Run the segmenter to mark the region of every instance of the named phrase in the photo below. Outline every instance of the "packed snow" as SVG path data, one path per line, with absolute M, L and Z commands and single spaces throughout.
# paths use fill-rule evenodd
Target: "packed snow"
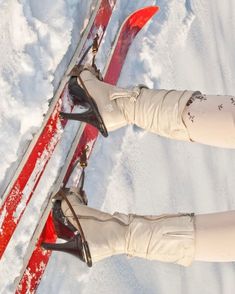
M 234 171 L 235 161 L 234 150 L 224 149 L 170 140 L 142 131 L 132 125 L 114 132 L 106 139 L 99 137 L 92 155 L 87 172 L 86 187 L 90 206 L 110 212 L 118 211 L 126 213 L 153 214 L 187 212 L 203 213 L 235 209 L 235 201 L 233 195 L 235 188 L 235 178 Z M 71 56 L 77 37 L 84 30 L 94 1 L 69 0 L 46 1 L 26 0 L 0 0 L 0 37 L 1 41 L 0 86 L 1 92 L 0 113 L 0 190 L 2 194 L 18 163 L 17 159 L 22 155 L 30 140 L 41 124 L 50 99 Z M 199 90 L 208 94 L 234 94 L 235 46 L 235 37 L 232 33 L 235 27 L 235 5 L 233 0 L 222 1 L 216 0 L 137 0 L 133 1 L 118 0 L 105 38 L 98 56 L 98 64 L 101 68 L 107 54 L 106 49 L 111 42 L 124 18 L 138 8 L 149 5 L 158 5 L 162 9 L 138 35 L 129 53 L 118 84 L 125 87 L 144 83 L 150 88 L 181 89 Z M 132 293 L 217 294 L 233 294 L 235 286 L 235 269 L 233 263 L 208 263 L 196 262 L 187 268 L 175 265 L 122 256 L 112 257 L 96 264 L 90 269 L 73 257 L 62 253 L 53 253 L 37 293 Z M 12 293 L 14 280 L 19 272 L 23 254 L 30 234 L 36 222 L 38 212 L 45 192 L 52 183 L 57 170 L 64 160 L 65 140 L 60 150 L 57 150 L 49 169 L 37 191 L 37 197 L 30 206 L 23 220 L 26 225 L 15 233 L 13 240 L 0 263 L 0 293 Z M 69 140 L 69 133 L 64 135 Z

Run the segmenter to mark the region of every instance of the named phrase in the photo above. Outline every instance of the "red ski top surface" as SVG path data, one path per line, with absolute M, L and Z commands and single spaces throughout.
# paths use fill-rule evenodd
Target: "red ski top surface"
M 107 71 L 106 76 L 106 82 L 112 84 L 116 84 L 120 74 L 122 67 L 122 60 L 125 59 L 128 52 L 128 49 L 136 35 L 141 29 L 148 21 L 160 8 L 156 6 L 152 6 L 150 7 L 146 7 L 138 10 L 131 15 L 123 24 L 120 31 L 120 36 L 117 41 L 112 57 L 110 61 L 110 65 Z
M 118 80 L 129 49 L 133 40 L 137 34 L 146 23 L 160 8 L 153 6 L 155 7 L 147 7 L 139 10 L 130 15 L 125 21 L 122 26 L 117 37 L 117 41 L 114 46 L 115 49 L 113 50 L 104 79 L 104 81 L 115 85 Z M 48 242 L 56 242 L 56 237 L 51 216 L 50 214 L 43 231 L 38 241 L 34 251 L 29 261 L 26 269 L 16 292 L 17 294 L 28 293 L 34 293 L 42 277 L 51 254 L 51 252 L 45 250 L 40 247 L 42 240 Z M 97 129 L 92 126 L 87 124 L 85 127 L 79 142 L 73 156 L 63 182 L 66 184 L 69 179 L 74 163 L 78 160 L 87 144 L 92 148 L 94 146 L 98 133 Z
M 63 108 L 63 103 L 66 98 L 62 93 L 55 105 L 40 134 L 36 142 L 34 142 L 33 147 L 24 163 L 20 171 L 17 171 L 18 175 L 11 187 L 7 189 L 7 194 L 3 196 L 4 201 L 0 209 L 0 258 L 1 258 L 12 235 L 27 205 L 33 194 L 51 156 L 54 151 L 57 144 L 60 139 L 62 134 L 61 130 L 63 130 L 66 124 L 66 121 L 61 119 L 59 115 L 60 112 Z M 108 0 L 102 0 L 96 17 L 90 31 L 87 41 L 79 55 L 88 47 L 98 31 L 99 31 L 100 42 L 101 40 L 111 15 L 113 7 L 110 4 Z M 113 1 L 114 6 L 115 1 Z

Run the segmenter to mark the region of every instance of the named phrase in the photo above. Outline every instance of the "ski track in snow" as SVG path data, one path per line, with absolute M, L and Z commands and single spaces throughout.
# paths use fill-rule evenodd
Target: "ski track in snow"
M 109 212 L 120 211 L 126 213 L 155 214 L 181 212 L 189 212 L 204 213 L 231 209 L 235 209 L 235 202 L 233 194 L 235 189 L 234 168 L 235 162 L 234 151 L 182 142 L 174 142 L 129 126 L 112 133 L 107 139 L 99 137 L 92 155 L 87 174 L 86 187 L 90 205 Z M 92 1 L 72 0 L 61 0 L 51 3 L 45 0 L 39 2 L 35 0 L 9 1 L 0 0 L 0 34 L 1 44 L 0 86 L 2 98 L 0 102 L 0 172 L 0 191 L 4 190 L 17 165 L 17 159 L 24 151 L 33 134 L 41 124 L 42 114 L 47 108 L 47 101 L 52 95 L 71 53 L 68 49 L 72 38 L 84 28 L 84 19 L 78 19 L 77 15 L 87 16 Z M 232 32 L 235 26 L 235 3 L 231 0 L 225 2 L 217 0 L 145 0 L 144 5 L 160 5 L 161 10 L 137 37 L 130 51 L 119 82 L 120 86 L 130 86 L 143 83 L 150 87 L 200 90 L 206 93 L 217 93 L 234 94 L 235 41 Z M 233 294 L 235 285 L 234 279 L 235 269 L 233 263 L 221 264 L 196 262 L 189 268 L 140 259 L 132 259 L 121 256 L 112 257 L 96 264 L 90 269 L 73 257 L 60 253 L 53 253 L 37 293 L 136 293 L 213 294 Z M 26 249 L 26 244 L 34 226 L 45 196 L 64 160 L 66 151 L 66 139 L 71 140 L 68 132 L 65 137 L 36 192 L 35 201 L 31 203 L 22 221 L 22 226 L 16 233 L 0 264 L 0 293 L 11 293 L 14 279 L 22 263 L 21 257 Z M 108 53 L 104 47 L 113 40 L 120 24 L 130 12 L 143 6 L 143 1 L 139 0 L 133 1 L 119 0 L 115 10 L 98 58 L 98 64 L 102 64 Z M 71 47 L 77 45 L 72 42 Z

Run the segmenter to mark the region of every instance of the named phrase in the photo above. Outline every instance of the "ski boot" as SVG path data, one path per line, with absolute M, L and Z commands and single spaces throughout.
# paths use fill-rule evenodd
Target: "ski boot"
M 87 242 L 82 240 L 81 235 L 78 231 L 67 219 L 64 215 L 61 206 L 61 202 L 63 198 L 61 192 L 68 196 L 72 194 L 78 196 L 78 201 L 82 204 L 87 205 L 87 201 L 85 193 L 79 193 L 78 189 L 73 187 L 72 189 L 63 188 L 55 195 L 54 200 L 53 208 L 52 210 L 53 220 L 57 236 L 67 241 L 68 242 L 62 243 L 48 243 L 44 242 L 40 245 L 47 250 L 52 250 L 65 252 L 73 255 L 77 257 L 82 261 L 86 263 L 89 267 L 93 265 L 92 264 L 89 249 Z
M 71 72 L 71 77 L 68 84 L 68 90 L 74 104 L 82 106 L 86 110 L 81 113 L 66 113 L 62 112 L 60 113 L 61 117 L 70 120 L 76 120 L 87 123 L 92 125 L 99 130 L 104 137 L 108 137 L 108 132 L 105 125 L 97 105 L 95 101 L 89 93 L 81 78 L 81 72 L 86 69 L 82 66 L 76 66 Z M 89 67 L 89 71 L 90 71 L 100 80 L 102 80 L 100 73 L 94 65 L 93 67 Z M 80 82 L 78 84 L 77 78 Z

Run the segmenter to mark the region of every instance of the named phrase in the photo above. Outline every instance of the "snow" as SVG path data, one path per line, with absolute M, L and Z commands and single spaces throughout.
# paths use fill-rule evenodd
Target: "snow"
M 120 211 L 126 213 L 155 214 L 181 212 L 189 212 L 202 213 L 235 209 L 235 201 L 233 195 L 235 188 L 234 163 L 234 150 L 222 149 L 197 144 L 173 141 L 145 132 L 135 127 L 127 127 L 114 132 L 106 139 L 99 137 L 91 159 L 87 173 L 86 187 L 90 205 L 109 212 Z M 72 37 L 81 32 L 87 20 L 92 1 L 73 0 L 41 1 L 23 1 L 4 0 L 0 2 L 0 37 L 1 41 L 0 88 L 2 98 L 0 102 L 0 191 L 3 192 L 17 165 L 17 159 L 25 150 L 29 141 L 40 126 L 50 98 L 71 55 L 70 48 L 75 46 Z M 98 61 L 101 65 L 107 54 L 104 46 L 111 42 L 120 24 L 128 14 L 140 7 L 155 4 L 160 6 L 161 10 L 137 37 L 130 51 L 119 82 L 120 86 L 129 86 L 143 83 L 150 87 L 155 88 L 200 90 L 208 94 L 234 94 L 235 38 L 232 33 L 234 29 L 235 3 L 231 0 L 224 1 L 214 0 L 153 0 L 137 1 L 118 0 Z M 60 253 L 53 254 L 37 293 L 158 293 L 191 294 L 198 293 L 229 294 L 234 292 L 234 263 L 223 264 L 195 262 L 190 268 L 122 256 L 112 257 L 96 264 L 91 270 L 71 256 Z M 15 277 L 19 271 L 28 237 L 36 221 L 44 193 L 50 186 L 57 171 L 62 164 L 66 147 L 66 139 L 51 164 L 51 171 L 46 174 L 37 190 L 37 197 L 25 217 L 29 225 L 14 234 L 14 239 L 0 264 L 0 293 L 11 293 Z

